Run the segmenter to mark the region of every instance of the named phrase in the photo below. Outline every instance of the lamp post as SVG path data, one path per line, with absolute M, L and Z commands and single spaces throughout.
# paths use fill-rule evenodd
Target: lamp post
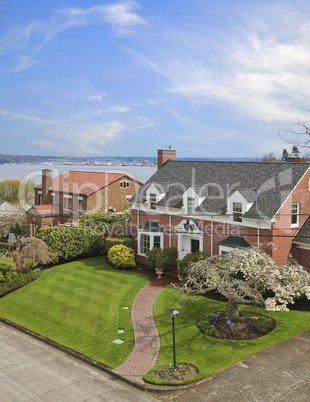
M 176 354 L 175 337 L 175 319 L 177 315 L 179 312 L 174 308 L 172 308 L 168 313 L 172 319 L 172 323 L 173 337 L 173 349 L 174 365 L 174 369 L 176 369 Z

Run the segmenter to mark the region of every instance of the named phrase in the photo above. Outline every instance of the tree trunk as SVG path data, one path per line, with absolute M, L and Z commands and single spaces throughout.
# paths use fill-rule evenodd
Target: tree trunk
M 227 303 L 227 317 L 231 322 L 236 321 L 237 321 L 239 317 L 238 310 L 238 302 L 234 299 L 229 299 Z

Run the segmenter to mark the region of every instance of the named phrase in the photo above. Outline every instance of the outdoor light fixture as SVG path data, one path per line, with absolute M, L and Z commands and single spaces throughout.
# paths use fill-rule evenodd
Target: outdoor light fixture
M 174 365 L 174 369 L 176 369 L 176 354 L 175 337 L 175 319 L 177 315 L 179 312 L 174 308 L 172 308 L 168 313 L 172 319 L 172 323 L 173 337 L 173 349 Z

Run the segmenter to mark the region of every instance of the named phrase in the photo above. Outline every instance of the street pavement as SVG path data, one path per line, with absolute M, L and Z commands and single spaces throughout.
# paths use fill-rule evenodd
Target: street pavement
M 56 402 L 104 401 L 114 402 L 131 401 L 139 402 L 157 400 L 150 395 L 118 379 L 72 357 L 32 337 L 0 322 L 0 402 L 25 401 Z

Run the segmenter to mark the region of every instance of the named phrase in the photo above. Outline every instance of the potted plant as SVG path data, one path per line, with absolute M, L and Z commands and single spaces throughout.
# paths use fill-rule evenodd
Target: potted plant
M 161 252 L 156 255 L 156 265 L 155 270 L 158 277 L 158 278 L 162 278 L 162 275 L 164 271 L 164 264 Z

